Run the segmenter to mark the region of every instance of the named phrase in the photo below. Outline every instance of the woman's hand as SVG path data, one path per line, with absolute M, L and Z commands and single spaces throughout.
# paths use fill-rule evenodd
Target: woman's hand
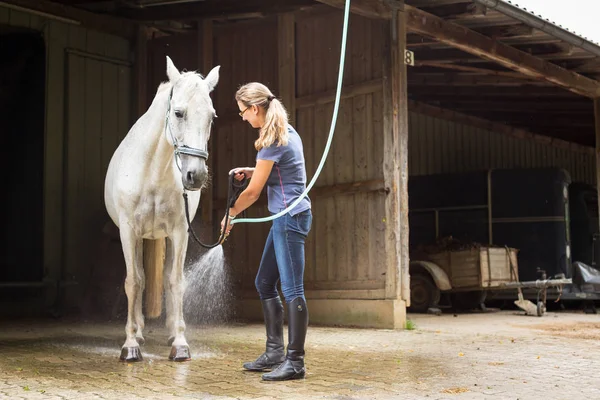
M 254 177 L 238 198 L 233 207 L 229 209 L 229 221 L 224 217 L 221 223 L 221 231 L 228 235 L 234 225 L 231 224 L 233 217 L 240 214 L 255 202 L 259 198 L 260 194 L 264 187 L 272 170 L 274 163 L 272 160 L 257 160 L 256 168 L 251 168 L 247 167 L 243 168 L 236 168 L 231 170 L 229 174 L 233 173 L 235 178 L 241 180 L 244 176 L 249 177 Z
M 234 174 L 234 178 L 239 181 L 243 180 L 245 176 L 245 178 L 249 179 L 251 178 L 253 174 L 255 169 L 254 168 L 246 167 L 238 167 L 229 171 L 229 175 Z
M 232 217 L 230 212 L 229 220 L 226 214 L 221 221 L 221 234 L 225 229 L 225 237 L 227 237 L 233 227 L 232 223 L 231 225 Z

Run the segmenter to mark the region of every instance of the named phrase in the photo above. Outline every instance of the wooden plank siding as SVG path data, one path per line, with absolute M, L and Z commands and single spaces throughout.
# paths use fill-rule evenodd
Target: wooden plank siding
M 532 140 L 515 138 L 476 127 L 409 111 L 409 127 L 410 131 L 409 150 L 409 175 L 421 175 L 473 171 L 491 168 L 538 167 L 556 166 L 566 169 L 570 174 L 573 181 L 579 181 L 594 185 L 596 184 L 595 159 L 593 152 L 586 153 L 569 150 Z
M 362 192 L 348 195 L 341 195 L 325 198 L 312 196 L 314 218 L 310 241 L 307 246 L 307 260 L 305 286 L 309 293 L 319 297 L 315 290 L 330 290 L 329 298 L 342 297 L 361 298 L 357 291 L 354 296 L 343 291 L 384 289 L 386 268 L 383 250 L 383 221 L 385 217 L 385 194 Z M 383 143 L 382 86 L 371 93 L 348 96 L 341 101 L 335 134 L 327 161 L 315 186 L 328 186 L 383 178 Z M 343 16 L 338 12 L 328 12 L 323 14 L 298 19 L 296 28 L 297 94 L 300 98 L 335 90 L 338 75 Z M 344 80 L 345 87 L 382 78 L 384 22 L 351 15 L 347 44 Z M 298 129 L 304 139 L 308 179 L 312 178 L 322 156 L 330 129 L 334 102 L 318 103 L 303 105 L 297 109 Z M 384 298 L 384 292 L 380 290 L 369 293 L 374 298 Z
M 324 297 L 314 291 L 330 291 L 328 298 L 354 298 L 346 291 L 383 289 L 386 269 L 382 252 L 383 239 L 378 237 L 383 226 L 385 196 L 380 193 L 359 192 L 343 195 L 312 197 L 314 218 L 306 249 L 305 286 L 310 296 Z M 219 118 L 215 123 L 215 161 L 214 180 L 216 213 L 222 217 L 224 210 L 220 200 L 226 197 L 225 177 L 229 169 L 236 166 L 254 165 L 256 153 L 252 145 L 257 133 L 238 118 L 233 94 L 240 85 L 249 81 L 263 82 L 278 95 L 277 18 L 261 22 L 215 27 L 215 65 L 221 65 L 221 75 L 228 78 L 220 82 L 215 95 Z M 327 162 L 317 182 L 316 187 L 380 179 L 382 175 L 382 138 L 375 134 L 382 131 L 382 91 L 380 87 L 378 92 L 353 96 L 342 101 L 335 136 Z M 335 11 L 307 18 L 297 15 L 295 34 L 296 97 L 301 97 L 335 89 L 339 64 L 342 15 Z M 352 15 L 344 82 L 346 86 L 382 77 L 382 52 L 372 43 L 382 43 L 383 23 Z M 264 224 L 240 224 L 225 246 L 228 260 L 238 283 L 243 291 L 254 298 L 254 280 L 270 225 Z M 298 107 L 290 113 L 296 117 L 296 127 L 303 140 L 308 180 L 313 177 L 322 155 L 330 128 L 334 103 Z M 269 215 L 264 202 L 246 212 L 251 217 Z M 258 41 L 263 45 L 250 52 L 249 40 Z M 251 40 L 247 34 L 251 24 L 253 34 Z M 383 293 L 375 292 L 375 296 L 384 297 Z M 355 298 L 365 297 L 358 293 Z
M 227 195 L 227 178 L 229 170 L 235 167 L 254 166 L 256 155 L 254 143 L 258 133 L 238 116 L 239 111 L 234 96 L 239 86 L 251 81 L 263 82 L 278 96 L 277 18 L 269 18 L 259 23 L 237 24 L 226 26 L 214 26 L 214 65 L 220 65 L 221 78 L 213 97 L 218 116 L 215 122 L 211 140 L 214 154 L 213 162 L 212 183 L 215 212 L 215 230 L 225 213 L 224 200 Z M 252 289 L 262 253 L 263 248 L 271 223 L 236 225 L 233 233 L 224 246 L 229 266 L 232 270 L 231 275 L 238 287 Z M 260 217 L 269 215 L 266 203 L 255 205 L 246 211 L 246 217 Z M 253 33 L 248 36 L 249 28 Z M 213 236 L 219 234 L 216 229 Z
M 63 279 L 77 281 L 83 290 L 91 269 L 90 254 L 85 251 L 92 249 L 102 234 L 103 226 L 109 219 L 104 207 L 103 192 L 105 173 L 112 153 L 131 125 L 131 99 L 130 43 L 125 39 L 56 20 L 6 8 L 0 5 L 0 24 L 42 32 L 46 44 L 46 101 L 45 124 L 44 199 L 44 262 L 45 278 L 52 281 Z

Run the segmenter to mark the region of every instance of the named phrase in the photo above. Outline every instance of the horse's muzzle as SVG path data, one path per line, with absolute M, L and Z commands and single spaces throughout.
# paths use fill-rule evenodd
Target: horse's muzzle
M 191 191 L 200 190 L 206 182 L 208 175 L 208 171 L 205 165 L 198 169 L 192 169 L 185 171 L 182 175 L 182 182 L 185 189 Z

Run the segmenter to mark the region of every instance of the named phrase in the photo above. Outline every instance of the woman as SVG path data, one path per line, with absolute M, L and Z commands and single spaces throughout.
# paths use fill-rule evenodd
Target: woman
M 308 323 L 308 313 L 304 291 L 303 281 L 305 260 L 304 253 L 305 240 L 310 230 L 312 219 L 310 198 L 305 197 L 298 205 L 282 216 L 274 220 L 266 241 L 255 284 L 262 303 L 267 339 L 265 352 L 254 361 L 243 364 L 245 370 L 256 371 L 273 370 L 262 376 L 263 380 L 282 380 L 301 379 L 305 377 L 304 358 L 304 346 Z M 235 174 L 236 179 L 251 178 L 248 186 L 240 195 L 230 211 L 229 221 L 223 220 L 221 226 L 228 234 L 232 228 L 230 221 L 251 205 L 257 200 L 265 185 L 267 185 L 268 207 L 270 213 L 275 214 L 285 209 L 300 197 L 306 187 L 306 172 L 301 137 L 288 123 L 287 112 L 282 104 L 264 84 L 253 82 L 242 86 L 236 93 L 235 97 L 240 111 L 239 115 L 253 127 L 259 129 L 258 139 L 254 143 L 258 152 L 255 167 L 236 168 L 229 172 Z M 284 353 L 283 334 L 283 306 L 276 286 L 279 280 L 289 313 L 288 320 L 289 324 L 287 353 Z

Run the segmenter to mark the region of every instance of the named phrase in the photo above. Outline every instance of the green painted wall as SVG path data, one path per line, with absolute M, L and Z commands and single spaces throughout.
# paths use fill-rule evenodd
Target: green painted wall
M 46 95 L 44 171 L 44 275 L 46 280 L 55 282 L 61 278 L 70 282 L 76 281 L 77 285 L 67 287 L 66 306 L 76 302 L 89 283 L 92 269 L 98 258 L 98 245 L 106 235 L 101 231 L 109 219 L 104 207 L 103 190 L 105 173 L 113 152 L 127 132 L 132 122 L 132 56 L 131 45 L 126 39 L 88 29 L 82 26 L 7 8 L 0 5 L 0 30 L 27 29 L 38 31 L 43 35 L 46 45 Z M 52 304 L 55 299 L 55 290 L 47 290 L 46 305 Z

